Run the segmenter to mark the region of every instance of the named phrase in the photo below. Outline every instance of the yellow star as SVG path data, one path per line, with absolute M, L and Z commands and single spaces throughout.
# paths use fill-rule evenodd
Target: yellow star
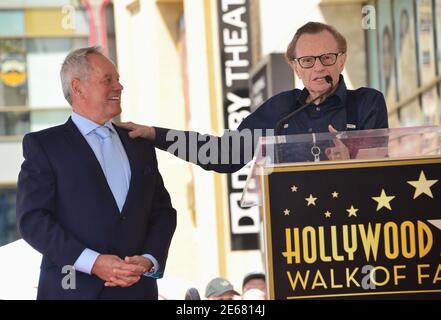
M 352 204 L 350 209 L 346 209 L 346 210 L 349 214 L 348 217 L 354 216 L 357 217 L 357 214 L 356 213 L 359 209 L 354 208 Z
M 385 207 L 390 210 L 392 210 L 389 202 L 395 198 L 395 196 L 387 196 L 383 188 L 379 197 L 372 197 L 372 199 L 376 201 L 378 203 L 376 211 L 378 211 L 382 208 Z
M 290 214 L 290 210 L 288 209 L 286 209 L 283 211 L 285 216 Z
M 425 194 L 432 198 L 433 198 L 433 195 L 431 191 L 430 187 L 435 184 L 439 180 L 426 180 L 426 178 L 424 173 L 421 169 L 420 177 L 419 175 L 419 180 L 415 181 L 408 181 L 406 182 L 416 188 L 415 191 L 413 199 L 417 198 L 420 195 L 424 193 Z
M 326 218 L 330 218 L 332 213 L 328 211 L 327 210 L 324 214 Z
M 314 206 L 316 205 L 315 202 L 317 199 L 318 198 L 313 197 L 311 193 L 310 196 L 307 198 L 304 199 L 307 201 L 307 206 L 314 205 Z
M 338 194 L 335 190 L 332 194 L 333 199 L 334 198 L 338 198 L 339 192 Z
M 291 187 L 291 191 L 293 192 L 297 192 L 298 188 L 298 187 L 294 185 Z

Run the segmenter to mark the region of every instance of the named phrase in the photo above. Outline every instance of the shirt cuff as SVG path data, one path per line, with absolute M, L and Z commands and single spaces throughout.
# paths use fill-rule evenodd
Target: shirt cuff
M 100 253 L 97 252 L 93 250 L 86 248 L 77 259 L 74 264 L 74 268 L 79 271 L 90 275 L 94 264 Z
M 162 272 L 159 270 L 160 268 L 158 261 L 151 255 L 149 254 L 143 254 L 143 258 L 144 257 L 150 260 L 153 264 L 153 268 L 150 270 L 144 273 L 144 276 L 155 278 L 159 278 L 162 277 Z

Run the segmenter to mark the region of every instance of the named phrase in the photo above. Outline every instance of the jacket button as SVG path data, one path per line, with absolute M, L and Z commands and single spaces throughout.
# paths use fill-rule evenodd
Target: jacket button
M 126 216 L 122 216 L 121 215 L 120 220 L 126 220 Z

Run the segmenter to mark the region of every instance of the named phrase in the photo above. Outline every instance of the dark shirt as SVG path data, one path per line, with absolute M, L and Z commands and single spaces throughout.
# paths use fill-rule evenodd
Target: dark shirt
M 355 90 L 348 90 L 345 84 L 343 76 L 340 75 L 339 85 L 335 91 L 321 103 L 317 105 L 312 104 L 301 111 L 288 121 L 288 127 L 281 129 L 280 134 L 285 135 L 311 133 L 328 132 L 328 125 L 332 125 L 337 131 L 347 131 L 348 128 L 358 130 L 388 128 L 388 119 L 386 105 L 383 94 L 375 89 L 363 87 Z M 181 158 L 199 165 L 204 169 L 227 173 L 237 171 L 252 159 L 253 154 L 242 154 L 244 140 L 238 150 L 221 148 L 223 142 L 227 144 L 225 140 L 230 138 L 225 134 L 221 137 L 217 137 L 185 131 L 179 131 L 157 127 L 154 145 L 162 150 L 166 150 L 178 140 L 166 141 L 167 134 L 182 138 L 185 134 L 186 140 L 184 145 L 180 140 L 176 146 L 185 145 L 185 153 L 174 148 L 168 151 Z M 302 90 L 296 89 L 283 92 L 272 97 L 265 102 L 254 112 L 245 118 L 234 133 L 241 132 L 245 129 L 251 129 L 252 134 L 254 129 L 274 129 L 281 118 L 303 105 L 309 93 L 306 88 Z M 196 156 L 190 154 L 190 150 L 195 150 L 190 146 L 192 137 L 198 137 L 197 150 L 204 146 L 205 140 L 218 145 L 220 151 L 218 155 L 219 160 L 214 163 L 203 163 Z M 221 163 L 221 154 L 227 153 L 229 161 Z M 233 161 L 235 151 L 240 153 L 240 161 Z M 355 123 L 347 123 L 350 118 Z M 257 142 L 254 138 L 254 147 Z

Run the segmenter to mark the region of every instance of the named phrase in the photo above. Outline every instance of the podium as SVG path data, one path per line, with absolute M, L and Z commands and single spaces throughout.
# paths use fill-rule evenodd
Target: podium
M 257 147 L 251 169 L 242 196 L 241 205 L 245 207 L 259 206 L 263 225 L 264 253 L 266 268 L 269 299 L 441 299 L 441 126 L 419 127 L 294 135 L 261 138 Z

